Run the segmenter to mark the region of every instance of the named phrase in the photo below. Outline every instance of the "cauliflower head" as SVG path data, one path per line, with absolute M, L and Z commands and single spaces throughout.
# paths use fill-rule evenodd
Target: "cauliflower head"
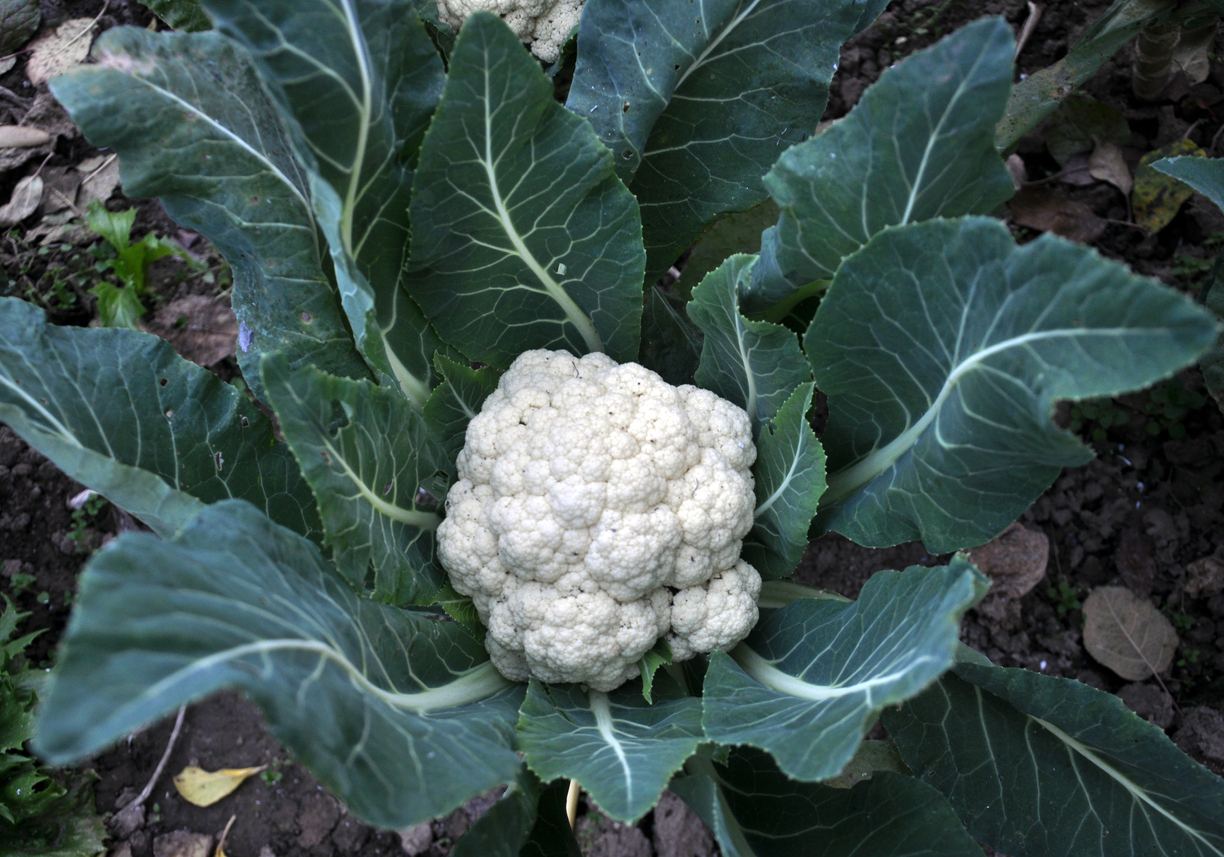
M 546 63 L 557 62 L 562 46 L 571 31 L 579 22 L 584 0 L 438 0 L 437 5 L 440 20 L 457 31 L 473 12 L 484 10 L 498 15 L 507 23 L 522 42 L 529 45 L 533 54 Z
M 446 518 L 437 531 L 439 557 L 457 591 L 471 597 L 487 630 L 486 645 L 496 669 L 512 681 L 534 676 L 546 682 L 582 682 L 596 690 L 607 691 L 640 674 L 636 663 L 661 638 L 667 638 L 675 661 L 734 645 L 745 637 L 758 619 L 759 573 L 740 558 L 741 542 L 753 525 L 754 485 L 750 469 L 756 457 L 748 414 L 712 392 L 689 385 L 674 387 L 637 363 L 618 364 L 598 352 L 578 359 L 566 352 L 536 350 L 520 354 L 470 423 L 457 464 L 459 479 L 448 494 Z

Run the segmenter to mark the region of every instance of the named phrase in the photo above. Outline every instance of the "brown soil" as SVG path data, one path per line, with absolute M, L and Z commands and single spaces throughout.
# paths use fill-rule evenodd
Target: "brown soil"
M 1165 729 L 1194 757 L 1224 774 L 1224 592 L 1188 588 L 1187 565 L 1206 556 L 1224 557 L 1224 418 L 1203 391 L 1201 378 L 1191 369 L 1174 382 L 1174 398 L 1192 405 L 1172 420 L 1164 409 L 1169 392 L 1137 394 L 1114 404 L 1112 425 L 1079 415 L 1083 436 L 1093 439 L 1101 456 L 1087 467 L 1068 471 L 1020 520 L 1025 527 L 1049 537 L 1049 567 L 1036 589 L 1012 603 L 974 610 L 966 619 L 961 637 L 1001 666 L 1018 666 L 1078 679 L 1113 693 Z M 114 839 L 115 853 L 146 857 L 164 849 L 166 836 L 182 829 L 216 837 L 235 814 L 224 850 L 232 857 L 340 857 L 413 853 L 442 855 L 490 800 L 482 797 L 427 828 L 400 835 L 360 825 L 267 734 L 254 707 L 237 694 L 223 693 L 189 707 L 178 744 L 139 824 Z M 31 654 L 36 663 L 46 662 L 65 624 L 77 575 L 89 552 L 135 522 L 108 505 L 95 515 L 71 512 L 67 501 L 83 490 L 0 425 L 0 588 L 30 615 L 21 631 L 44 629 Z M 1003 14 L 1018 31 L 1029 11 L 1025 0 L 895 0 L 877 24 L 844 47 L 825 119 L 843 116 L 887 65 L 984 14 Z M 1128 684 L 1088 656 L 1082 645 L 1080 602 L 1093 587 L 1119 582 L 1158 605 L 1177 625 L 1182 642 L 1162 689 L 1156 681 Z M 1123 111 L 1135 136 L 1125 154 L 1132 167 L 1141 154 L 1184 134 L 1209 150 L 1217 143 L 1224 66 L 1217 65 L 1207 83 L 1147 106 L 1129 95 L 1129 55 L 1123 50 L 1084 90 Z M 1192 289 L 1202 274 L 1186 274 L 1181 258 L 1212 258 L 1205 241 L 1224 221 L 1209 204 L 1195 199 L 1156 237 L 1112 222 L 1093 244 L 1102 252 L 1179 288 Z M 681 802 L 668 797 L 636 827 L 614 824 L 584 805 L 578 833 L 586 855 L 700 857 L 718 852 L 702 826 Z M 59 324 L 86 324 L 94 314 L 87 278 L 52 303 L 47 271 L 87 272 L 94 260 L 70 245 L 33 256 L 11 238 L 0 240 L 0 262 L 7 276 L 0 291 L 35 297 Z M 941 563 L 918 543 L 871 552 L 832 534 L 811 544 L 797 576 L 799 580 L 854 596 L 874 570 Z M 173 718 L 151 726 L 89 763 L 98 772 L 97 811 L 112 814 L 145 785 L 166 746 Z M 1108 6 L 1107 0 L 1087 0 L 1078 4 L 1050 4 L 1018 62 L 1022 75 L 1047 66 Z M 233 796 L 205 810 L 185 803 L 173 788 L 169 776 L 191 763 L 210 769 L 269 765 L 268 773 L 248 779 Z M 190 276 L 180 261 L 169 258 L 153 270 L 152 309 L 191 294 L 213 298 L 222 287 Z M 150 231 L 174 238 L 199 256 L 211 253 L 202 238 L 180 231 L 153 200 L 127 200 L 117 193 L 106 203 L 113 211 L 137 205 L 136 237 Z M 0 123 L 19 122 L 36 100 L 19 61 L 0 81 Z M 1113 222 L 1127 219 L 1125 199 L 1107 184 L 1061 189 Z M 45 26 L 102 13 L 104 0 L 44 0 Z M 99 153 L 80 136 L 68 135 L 50 153 L 43 170 L 67 169 Z M 1038 129 L 1018 146 L 1031 180 L 1058 172 Z M 99 22 L 104 26 L 149 24 L 149 12 L 134 2 L 111 0 Z M 18 180 L 38 167 L 36 160 L 0 172 L 0 194 L 6 199 Z M 227 379 L 236 372 L 231 360 L 213 366 Z

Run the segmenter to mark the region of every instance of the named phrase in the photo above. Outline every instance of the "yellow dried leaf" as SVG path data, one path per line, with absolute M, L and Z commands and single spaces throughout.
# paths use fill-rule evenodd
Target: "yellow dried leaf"
M 248 778 L 265 770 L 266 766 L 237 769 L 222 769 L 211 773 L 195 766 L 188 766 L 175 776 L 173 781 L 176 788 L 184 799 L 197 806 L 206 807 L 215 803 L 231 793 Z
M 1135 224 L 1146 227 L 1152 233 L 1158 232 L 1170 223 L 1184 202 L 1193 194 L 1192 189 L 1183 183 L 1152 168 L 1151 163 L 1164 157 L 1187 156 L 1205 156 L 1205 152 L 1191 141 L 1183 139 L 1144 155 L 1135 173 L 1132 197 Z
M 84 62 L 88 56 L 98 19 L 77 18 L 66 21 L 54 30 L 41 36 L 29 46 L 30 56 L 26 66 L 26 74 L 32 84 L 42 84 Z

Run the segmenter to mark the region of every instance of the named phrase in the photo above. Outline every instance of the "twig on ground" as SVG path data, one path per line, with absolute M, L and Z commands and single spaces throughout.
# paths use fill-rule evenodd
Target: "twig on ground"
M 566 802 L 566 808 L 567 816 L 571 829 L 575 827 L 580 789 L 577 779 L 570 779 Z
M 1019 35 L 1017 39 L 1016 47 L 1014 56 L 1018 57 L 1021 53 L 1035 30 L 1039 22 L 1044 8 L 1029 0 L 1028 5 L 1028 15 Z

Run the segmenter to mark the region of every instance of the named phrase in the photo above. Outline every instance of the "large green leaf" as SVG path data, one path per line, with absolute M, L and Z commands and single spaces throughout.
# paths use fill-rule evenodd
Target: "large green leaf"
M 374 599 L 394 604 L 429 604 L 447 578 L 435 559 L 433 534 L 441 520 L 436 511 L 437 497 L 424 504 L 419 498 L 423 485 L 450 466 L 441 445 L 427 432 L 425 421 L 397 391 L 376 386 L 369 382 L 334 378 L 311 368 L 291 372 L 285 359 L 273 355 L 263 362 L 264 384 L 284 434 L 316 498 L 334 563 L 356 588 L 371 587 Z
M 881 709 L 917 694 L 952 664 L 961 615 L 985 593 L 986 582 L 968 561 L 956 556 L 948 566 L 877 572 L 866 584 L 857 603 L 805 598 L 779 610 L 765 613 L 746 641 L 727 654 L 713 653 L 704 684 L 704 725 L 707 737 L 720 743 L 753 745 L 771 753 L 788 776 L 810 782 L 835 776 L 848 763 Z
M 205 31 L 211 28 L 211 23 L 201 7 L 198 0 L 145 0 L 144 4 L 159 18 L 171 27 L 178 30 L 189 32 Z
M 466 21 L 452 56 L 444 96 L 423 145 L 412 200 L 412 265 L 421 268 L 412 282 L 413 293 L 444 337 L 471 358 L 502 367 L 523 351 L 534 348 L 563 348 L 577 354 L 603 350 L 620 363 L 637 359 L 642 303 L 643 254 L 637 203 L 613 173 L 611 154 L 598 142 L 589 125 L 554 101 L 552 85 L 506 24 L 492 14 L 476 13 Z
M 518 857 L 537 822 L 537 813 L 542 785 L 531 771 L 523 765 L 516 780 L 512 782 L 498 802 L 489 808 L 455 844 L 450 853 L 451 857 Z
M 58 765 L 93 754 L 154 719 L 222 687 L 240 687 L 261 707 L 270 730 L 361 819 L 376 826 L 402 828 L 450 811 L 470 796 L 515 779 L 521 763 L 509 746 L 522 686 L 512 686 L 489 665 L 483 647 L 457 624 L 357 597 L 312 544 L 274 524 L 246 503 L 226 502 L 209 507 L 171 543 L 146 534 L 125 534 L 94 556 L 82 576 L 73 621 L 65 637 L 55 679 L 38 724 L 37 750 Z
M 465 443 L 467 425 L 481 410 L 484 401 L 497 387 L 500 372 L 490 367 L 474 369 L 440 354 L 435 356 L 435 369 L 444 381 L 434 389 L 423 413 L 431 434 L 441 442 L 450 462 L 454 462 Z M 454 475 L 453 468 L 449 463 L 446 469 Z
M 936 554 L 986 542 L 1024 511 L 1055 479 L 1062 467 L 1087 462 L 1092 452 L 1052 421 L 1055 402 L 1111 395 L 1147 385 L 1193 362 L 1215 340 L 1217 325 L 1209 314 L 1182 296 L 1083 247 L 1048 235 L 1019 248 L 1003 224 L 982 217 L 889 228 L 844 262 L 805 337 L 805 349 L 814 366 L 817 386 L 829 396 L 830 419 L 821 440 L 829 457 L 828 487 L 817 522 L 865 545 L 879 547 L 919 538 Z
M 814 392 L 814 385 L 809 382 L 798 386 L 770 423 L 763 428 L 757 442 L 757 460 L 753 468 L 756 502 L 753 528 L 744 541 L 742 555 L 766 580 L 782 578 L 796 570 L 808 542 L 808 530 L 818 507 L 819 498 L 825 489 L 824 452 L 807 419 Z
M 785 776 L 766 754 L 747 748 L 736 748 L 725 766 L 709 765 L 706 772 L 683 778 L 671 786 L 713 830 L 726 857 L 846 857 L 857 855 L 885 857 L 980 857 L 982 852 L 938 791 L 912 778 L 882 771 L 849 789 L 810 783 L 797 783 Z
M 700 701 L 685 694 L 666 673 L 658 673 L 653 682 L 654 704 L 645 701 L 640 683 L 633 682 L 609 693 L 587 690 L 581 685 L 547 685 L 532 679 L 518 725 L 519 746 L 529 767 L 546 782 L 561 777 L 578 780 L 606 815 L 628 823 L 635 822 L 655 805 L 670 779 L 703 740 Z
M 994 146 L 994 127 L 1005 110 L 1013 73 L 1014 37 L 1003 18 L 989 18 L 974 23 L 887 70 L 848 116 L 819 136 L 786 151 L 763 180 L 782 213 L 775 231 L 768 232 L 744 307 L 754 311 L 775 304 L 810 282 L 831 278 L 841 262 L 886 226 L 972 213 L 989 213 L 1013 194 L 1013 180 Z
M 441 343 L 407 293 L 404 282 L 409 245 L 408 211 L 413 175 L 411 165 L 444 84 L 442 61 L 409 0 L 282 0 L 273 3 L 250 0 L 202 0 L 220 31 L 248 48 L 293 122 L 299 155 L 312 169 L 312 193 L 331 251 L 343 304 L 359 347 L 372 367 L 395 381 L 419 410 L 425 405 L 432 379 L 432 356 Z
M 318 534 L 321 528 L 313 497 L 287 447 L 274 439 L 272 423 L 240 393 L 208 371 L 179 357 L 166 341 L 130 330 L 70 328 L 47 324 L 43 311 L 19 299 L 0 298 L 0 418 L 68 475 L 102 494 L 164 535 L 170 536 L 208 503 L 230 498 L 248 499 L 277 522 L 305 535 Z
M 706 277 L 695 290 L 687 308 L 689 316 L 705 335 L 696 377 L 699 386 L 709 389 L 746 410 L 751 418 L 756 432 L 776 415 L 798 385 L 812 379 L 794 332 L 778 324 L 748 320 L 739 312 L 739 302 L 749 281 L 756 256 L 734 255 Z
M 641 349 L 637 362 L 660 375 L 667 383 L 677 386 L 694 383 L 694 376 L 699 362 L 703 336 L 685 314 L 686 302 L 652 285 L 645 289 Z
M 1199 157 L 1179 157 L 1163 159 L 1152 164 L 1155 169 L 1180 180 L 1206 196 L 1222 210 L 1224 210 L 1224 159 L 1207 159 Z M 1224 338 L 1220 338 L 1212 349 L 1201 357 L 1199 365 L 1207 388 L 1214 394 L 1221 407 L 1224 408 Z M 1219 319 L 1224 320 L 1224 280 L 1217 273 L 1203 302 Z
M 663 272 L 703 229 L 726 213 L 748 209 L 766 198 L 761 177 L 782 151 L 812 134 L 823 112 L 841 44 L 860 27 L 867 5 L 849 0 L 703 0 L 697 3 L 651 3 L 644 0 L 587 0 L 579 27 L 579 54 L 567 107 L 593 123 L 600 140 L 614 152 L 617 170 L 641 202 L 649 280 Z
M 1010 855 L 1129 857 L 1143 855 L 1224 855 L 1224 782 L 1182 754 L 1161 730 L 1129 711 L 1117 697 L 1076 682 L 1023 671 L 962 662 L 927 692 L 885 715 L 886 726 L 915 774 L 944 793 L 975 837 Z
M 263 353 L 284 352 L 293 366 L 314 365 L 337 376 L 364 377 L 368 372 L 348 333 L 336 292 L 319 265 L 325 253 L 315 220 L 306 173 L 292 151 L 289 133 L 246 53 L 218 34 L 157 34 L 131 27 L 107 31 L 94 46 L 95 63 L 78 67 L 54 80 L 52 91 L 95 145 L 113 148 L 120 156 L 125 192 L 132 196 L 158 196 L 174 220 L 205 235 L 228 258 L 234 274 L 233 306 L 241 326 L 238 361 L 257 396 L 261 394 L 258 363 Z

